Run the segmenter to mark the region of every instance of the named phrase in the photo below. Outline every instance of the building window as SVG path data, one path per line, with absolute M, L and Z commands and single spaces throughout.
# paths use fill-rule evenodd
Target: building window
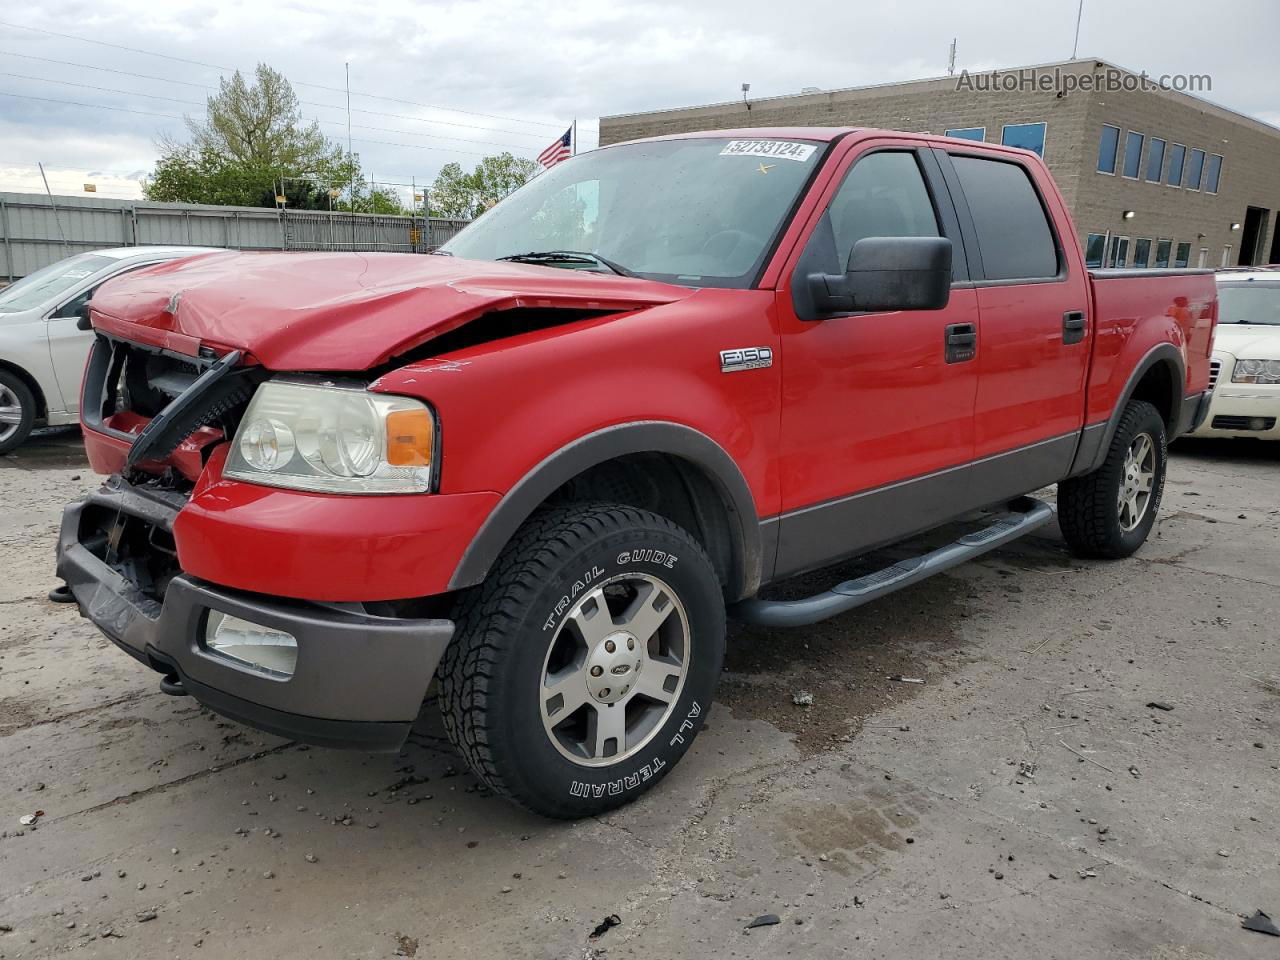
M 1103 125 L 1099 146 L 1097 166 L 1097 172 L 1114 175 L 1116 171 L 1117 158 L 1120 128 L 1108 125 Z
M 1046 123 L 1035 123 L 1013 124 L 1003 126 L 1001 142 L 1004 145 L 1029 150 L 1043 157 L 1046 137 Z
M 1106 266 L 1114 268 L 1121 268 L 1127 266 L 1129 237 L 1112 236 Z
M 1159 183 L 1162 178 L 1164 157 L 1166 146 L 1166 141 L 1159 138 L 1151 138 L 1145 177 L 1148 182 Z
M 1157 241 L 1154 267 L 1165 268 L 1169 266 L 1172 244 L 1171 240 L 1161 239 Z
M 1085 263 L 1087 268 L 1101 268 L 1106 246 L 1106 234 L 1089 234 L 1086 239 L 1085 250 Z
M 1205 151 L 1197 149 L 1193 149 L 1190 154 L 1187 172 L 1186 188 L 1190 190 L 1200 190 L 1205 157 Z
M 1138 179 L 1141 167 L 1141 156 L 1144 139 L 1144 135 L 1133 131 L 1129 131 L 1126 138 L 1123 168 L 1123 176 L 1132 179 Z
M 1174 265 L 1177 268 L 1186 268 L 1189 262 L 1191 247 L 1191 242 L 1181 242 L 1177 244 Z
M 1225 267 L 1230 266 L 1230 258 L 1232 247 L 1229 243 L 1223 247 L 1220 266 Z
M 1148 238 L 1137 238 L 1134 242 L 1134 253 L 1132 265 L 1136 268 L 1145 268 L 1149 265 L 1151 245 L 1152 241 Z
M 1199 248 L 1197 266 L 1204 269 L 1207 265 L 1208 248 Z
M 944 136 L 975 141 L 985 141 L 985 127 L 971 127 L 965 128 L 948 129 L 944 131 Z
M 1167 182 L 1170 186 L 1179 187 L 1182 183 L 1184 170 L 1186 147 L 1176 143 L 1171 145 L 1169 152 L 1169 161 Z
M 1214 154 L 1209 157 L 1207 171 L 1205 188 L 1207 193 L 1214 194 L 1218 193 L 1220 182 L 1221 171 L 1223 156 Z

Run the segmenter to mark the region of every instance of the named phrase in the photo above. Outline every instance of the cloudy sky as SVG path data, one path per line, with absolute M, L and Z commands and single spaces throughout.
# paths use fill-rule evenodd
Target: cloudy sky
M 742 82 L 750 82 L 752 97 L 935 76 L 945 73 L 948 44 L 958 38 L 958 67 L 976 70 L 1049 62 L 1070 57 L 1077 1 L 919 0 L 891 5 L 812 0 L 555 1 L 501 0 L 380 0 L 376 3 L 220 0 L 45 0 L 0 7 L 0 190 L 42 190 L 36 163 L 43 161 L 55 193 L 80 193 L 85 180 L 98 184 L 98 196 L 138 197 L 138 180 L 154 163 L 158 136 L 183 134 L 182 115 L 202 115 L 204 98 L 221 75 L 265 61 L 291 79 L 307 113 L 333 138 L 346 138 L 344 62 L 350 62 L 354 148 L 377 181 L 428 182 L 445 162 L 475 163 L 482 154 L 507 150 L 532 158 L 577 116 L 583 149 L 596 144 L 598 116 L 735 99 Z M 1085 0 L 1079 53 L 1154 73 L 1210 73 L 1213 101 L 1280 126 L 1279 5 L 1273 0 L 1235 0 L 1227 16 L 1200 0 L 1128 5 Z

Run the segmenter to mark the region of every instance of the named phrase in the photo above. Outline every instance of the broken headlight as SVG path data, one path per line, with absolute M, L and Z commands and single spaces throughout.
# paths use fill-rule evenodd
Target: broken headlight
M 318 492 L 364 494 L 429 492 L 433 487 L 436 429 L 434 414 L 422 401 L 373 393 L 362 389 L 326 384 L 269 381 L 259 386 L 235 435 L 224 473 L 227 477 L 265 485 Z

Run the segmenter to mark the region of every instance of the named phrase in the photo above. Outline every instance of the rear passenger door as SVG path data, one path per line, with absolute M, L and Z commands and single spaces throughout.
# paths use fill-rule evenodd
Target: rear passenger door
M 991 503 L 1058 480 L 1068 472 L 1083 421 L 1085 384 L 1091 344 L 1087 279 L 1074 238 L 1060 237 L 1054 223 L 1071 223 L 1056 190 L 1044 171 L 1016 153 L 965 153 L 962 148 L 936 151 L 952 192 L 964 233 L 979 312 L 978 381 L 974 420 L 974 489 Z

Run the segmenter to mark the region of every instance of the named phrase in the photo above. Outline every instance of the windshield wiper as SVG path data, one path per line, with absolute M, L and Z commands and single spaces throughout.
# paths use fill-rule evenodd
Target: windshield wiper
M 594 252 L 566 250 L 552 250 L 550 251 L 533 251 L 526 253 L 510 255 L 496 258 L 500 261 L 531 263 L 599 263 L 619 276 L 636 277 L 634 272 Z

